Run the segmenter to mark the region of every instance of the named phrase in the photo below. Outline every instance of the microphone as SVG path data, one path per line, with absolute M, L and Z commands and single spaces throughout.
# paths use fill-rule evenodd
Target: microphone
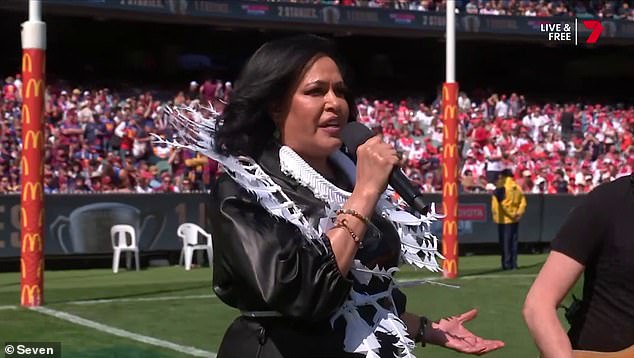
M 423 194 L 419 188 L 414 187 L 410 181 L 405 175 L 400 168 L 396 167 L 391 172 L 388 182 L 410 207 L 411 207 L 423 215 L 425 215 L 429 212 L 430 208 L 423 200 Z M 356 163 L 357 160 L 356 155 L 357 148 L 362 144 L 375 135 L 372 131 L 362 124 L 357 122 L 350 122 L 342 129 L 341 138 L 346 148 L 345 149 L 346 154 Z

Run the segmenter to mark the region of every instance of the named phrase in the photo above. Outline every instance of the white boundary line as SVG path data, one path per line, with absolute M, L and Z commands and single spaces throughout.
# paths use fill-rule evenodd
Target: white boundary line
M 67 302 L 63 302 L 63 304 L 83 305 L 100 304 L 107 303 L 130 302 L 160 301 L 179 300 L 196 299 L 213 298 L 217 297 L 215 295 L 208 294 L 204 295 L 200 295 L 178 296 L 160 296 L 154 297 L 132 298 L 103 299 L 87 300 L 83 300 Z
M 106 299 L 82 300 L 67 302 L 60 302 L 60 304 L 85 305 L 100 304 L 127 302 L 143 302 L 164 301 L 177 300 L 200 299 L 216 298 L 216 296 L 212 294 L 205 295 L 172 296 L 143 297 L 141 298 L 126 298 Z M 537 276 L 537 274 L 516 274 L 500 275 L 485 274 L 483 275 L 478 275 L 458 277 L 458 280 L 491 279 L 518 278 L 532 278 Z M 404 283 L 422 281 L 420 282 L 427 281 L 434 282 L 444 280 L 444 278 L 440 276 L 432 276 L 423 278 L 413 277 L 402 279 L 397 278 L 397 282 Z M 13 306 L 0 306 L 0 309 L 7 307 L 6 309 L 16 308 Z M 412 285 L 403 285 L 407 287 Z
M 505 275 L 499 274 L 495 275 L 489 274 L 485 274 L 483 275 L 474 275 L 470 276 L 458 277 L 457 280 L 463 280 L 486 279 L 492 279 L 515 278 L 533 278 L 537 276 L 537 274 L 511 274 Z M 397 282 L 405 282 L 403 283 L 418 281 L 444 281 L 445 279 L 440 276 L 432 276 L 430 277 L 422 277 L 424 278 L 413 277 L 401 279 L 396 279 Z M 452 282 L 451 278 L 446 280 L 449 282 Z
M 477 275 L 460 277 L 458 278 L 464 280 L 483 279 L 489 279 L 510 278 L 533 278 L 537 276 L 536 272 L 535 274 L 516 274 L 500 275 L 502 274 L 494 275 Z
M 201 299 L 215 298 L 218 296 L 211 294 L 204 295 L 170 296 L 145 297 L 139 298 L 126 298 L 106 299 L 84 300 L 65 302 L 59 302 L 59 304 L 86 305 L 99 304 L 126 302 L 144 302 L 163 301 L 178 300 Z M 537 274 L 511 274 L 505 275 L 499 274 L 495 275 L 491 274 L 485 274 L 481 275 L 458 277 L 457 280 L 493 279 L 532 278 L 537 277 Z M 444 278 L 440 276 L 433 276 L 424 278 L 414 277 L 401 279 L 397 279 L 397 282 L 404 283 L 412 282 L 411 283 L 428 281 L 432 282 L 444 280 Z M 6 310 L 17 309 L 17 306 L 7 305 L 0 305 L 0 310 Z M 404 286 L 413 286 L 405 284 Z
M 216 358 L 216 353 L 203 350 L 189 346 L 185 346 L 155 338 L 139 334 L 113 327 L 97 322 L 86 319 L 64 312 L 45 307 L 33 307 L 31 310 L 60 319 L 82 326 L 91 328 L 101 332 L 133 340 L 139 342 L 164 348 L 198 357 Z

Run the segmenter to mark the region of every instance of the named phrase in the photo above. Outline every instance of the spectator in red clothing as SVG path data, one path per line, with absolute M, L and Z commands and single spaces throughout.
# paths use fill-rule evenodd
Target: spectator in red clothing
M 68 145 L 75 144 L 79 143 L 83 141 L 83 137 L 84 131 L 81 126 L 78 122 L 77 113 L 73 110 L 67 111 L 67 116 L 60 126 L 60 143 L 63 145 Z
M 155 192 L 160 193 L 172 193 L 177 192 L 177 187 L 173 184 L 173 180 L 171 175 L 167 172 L 163 172 L 161 175 L 161 183 L 159 187 L 154 190 Z
M 425 158 L 425 149 L 420 141 L 416 140 L 411 148 L 408 153 L 408 165 L 413 168 L 420 168 Z
M 474 153 L 473 148 L 467 153 L 465 162 L 463 166 L 463 173 L 467 171 L 467 170 L 471 172 L 474 178 L 477 179 L 482 176 L 485 176 L 485 165 L 483 161 L 478 161 Z
M 18 87 L 16 86 L 14 82 L 14 77 L 10 76 L 5 79 L 5 83 L 3 87 L 2 95 L 3 99 L 7 102 L 10 102 L 17 101 L 20 95 Z
M 399 137 L 396 142 L 396 149 L 400 152 L 406 154 L 413 148 L 414 144 L 414 140 L 407 129 L 403 129 L 401 132 Z
M 483 147 L 487 144 L 489 137 L 489 131 L 486 129 L 484 121 L 478 120 L 480 121 L 475 122 L 475 128 L 474 128 L 472 137 L 471 137 L 473 142 L 477 143 L 482 147 Z
M 496 181 L 499 175 L 503 169 L 503 161 L 502 152 L 498 146 L 490 138 L 487 142 L 483 149 L 484 154 L 486 163 L 486 175 L 488 182 L 492 183 Z
M 402 128 L 409 126 L 411 117 L 410 113 L 410 109 L 407 106 L 407 101 L 404 100 L 400 101 L 399 106 L 397 110 L 397 121 L 398 125 Z
M 390 143 L 392 144 L 398 139 L 400 135 L 399 131 L 395 128 L 394 123 L 390 122 L 386 123 L 388 124 L 382 126 L 383 128 L 383 139 L 386 143 Z

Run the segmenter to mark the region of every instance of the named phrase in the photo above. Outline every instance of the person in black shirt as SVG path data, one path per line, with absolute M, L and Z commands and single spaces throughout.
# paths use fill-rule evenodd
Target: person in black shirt
M 603 352 L 615 352 L 625 350 L 634 355 L 634 259 L 634 177 L 630 175 L 599 186 L 584 198 L 583 202 L 573 210 L 551 244 L 552 251 L 527 295 L 523 312 L 524 318 L 543 358 L 553 358 L 572 357 L 572 349 Z M 583 272 L 584 276 L 583 298 L 578 310 L 572 317 L 570 330 L 566 336 L 557 316 L 556 308 Z
M 564 172 L 560 170 L 559 169 L 556 173 L 556 177 L 554 181 L 553 182 L 553 186 L 558 194 L 561 194 L 568 193 L 568 183 L 565 181 L 564 176 Z

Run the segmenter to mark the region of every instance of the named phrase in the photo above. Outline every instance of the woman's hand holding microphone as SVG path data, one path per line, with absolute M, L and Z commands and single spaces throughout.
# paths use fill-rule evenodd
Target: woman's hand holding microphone
M 335 219 L 335 226 L 328 233 L 339 269 L 345 275 L 349 270 L 357 250 L 361 247 L 364 236 L 378 200 L 387 187 L 390 174 L 399 161 L 398 153 L 393 146 L 382 141 L 379 136 L 373 136 L 358 146 L 356 152 L 356 182 L 354 190 Z

